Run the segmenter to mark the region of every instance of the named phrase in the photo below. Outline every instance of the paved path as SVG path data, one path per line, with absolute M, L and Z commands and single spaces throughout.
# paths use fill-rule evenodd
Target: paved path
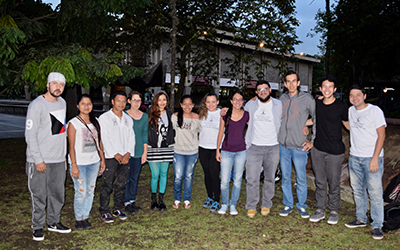
M 25 125 L 25 116 L 20 116 L 0 113 L 0 139 L 11 138 L 24 137 Z

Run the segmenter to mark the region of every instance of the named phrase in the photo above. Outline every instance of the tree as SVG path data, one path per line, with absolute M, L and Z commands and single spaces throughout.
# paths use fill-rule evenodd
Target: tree
M 195 75 L 209 76 L 211 78 L 217 78 L 216 71 L 219 63 L 214 44 L 221 39 L 228 39 L 233 51 L 242 62 L 248 62 L 257 61 L 259 54 L 247 55 L 240 54 L 245 44 L 254 44 L 256 48 L 260 42 L 264 42 L 266 47 L 282 57 L 286 54 L 294 50 L 293 46 L 299 43 L 295 34 L 295 27 L 299 24 L 294 15 L 294 1 L 250 0 L 214 0 L 198 1 L 176 0 L 176 13 L 178 20 L 176 41 L 177 60 L 175 65 L 180 78 L 178 87 L 177 100 L 181 97 L 185 86 L 184 82 L 189 70 Z M 149 42 L 134 48 L 139 48 L 145 46 L 155 48 L 163 42 L 170 43 L 170 36 L 172 24 L 171 9 L 169 5 L 169 0 L 155 0 L 148 7 L 134 13 L 124 12 L 124 20 L 128 21 L 124 27 L 121 36 L 125 38 L 140 37 Z M 235 64 L 237 60 L 229 62 L 232 66 L 232 72 L 226 74 L 234 73 L 239 79 L 245 79 L 249 77 L 243 69 Z M 258 62 L 260 68 L 271 66 L 267 60 Z M 278 67 L 283 67 L 285 63 L 283 59 Z

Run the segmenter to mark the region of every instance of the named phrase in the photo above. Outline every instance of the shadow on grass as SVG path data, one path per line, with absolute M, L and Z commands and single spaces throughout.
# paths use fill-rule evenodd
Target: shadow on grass
M 150 210 L 150 179 L 151 175 L 148 165 L 144 165 L 139 181 L 139 188 L 137 198 L 137 204 L 142 207 L 143 211 L 130 217 L 125 221 L 116 221 L 110 224 L 105 224 L 100 218 L 98 200 L 101 180 L 98 179 L 90 221 L 94 227 L 90 230 L 80 231 L 73 230 L 70 234 L 61 234 L 45 231 L 45 240 L 41 242 L 32 241 L 30 201 L 25 170 L 25 144 L 23 138 L 0 140 L 0 167 L 0 225 L 1 229 L 0 240 L 0 249 L 343 249 L 398 249 L 399 231 L 387 233 L 382 241 L 372 240 L 370 228 L 349 229 L 344 226 L 346 222 L 354 220 L 354 205 L 343 202 L 340 212 L 340 217 L 338 225 L 328 225 L 325 220 L 318 223 L 311 223 L 306 219 L 302 219 L 295 211 L 287 217 L 279 217 L 279 211 L 283 209 L 280 183 L 276 185 L 276 193 L 270 215 L 264 217 L 257 213 L 255 219 L 249 219 L 246 215 L 245 205 L 246 199 L 246 182 L 243 181 L 241 194 L 237 208 L 239 212 L 238 216 L 222 215 L 212 213 L 202 207 L 206 194 L 202 169 L 198 162 L 195 170 L 192 194 L 192 208 L 187 210 L 182 207 L 176 210 L 172 209 L 173 197 L 173 168 L 171 163 L 168 174 L 168 181 L 165 199 L 168 209 L 164 212 Z M 73 229 L 74 222 L 73 199 L 74 192 L 72 181 L 68 171 L 66 181 L 66 196 L 61 218 L 62 222 Z M 314 192 L 310 191 L 307 199 L 308 211 L 312 215 L 314 203 Z

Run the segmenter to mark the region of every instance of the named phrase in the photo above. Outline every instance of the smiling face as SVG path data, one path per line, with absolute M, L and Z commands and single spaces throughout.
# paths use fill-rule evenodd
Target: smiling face
M 290 74 L 292 75 L 287 75 L 285 81 L 284 85 L 288 90 L 290 96 L 291 96 L 295 95 L 298 91 L 298 86 L 300 86 L 300 82 L 297 78 L 297 75 L 295 74 Z
M 259 100 L 264 103 L 269 101 L 270 97 L 271 90 L 268 85 L 269 84 L 261 84 L 257 86 L 257 88 L 256 93 Z
M 231 100 L 230 100 L 232 105 L 234 109 L 241 109 L 241 108 L 243 104 L 244 100 L 242 95 L 238 93 L 234 94 Z
M 336 88 L 334 83 L 327 80 L 323 81 L 320 88 L 319 88 L 322 93 L 324 97 L 328 99 L 331 98 L 336 91 Z
M 77 105 L 77 107 L 80 113 L 86 115 L 88 115 L 93 109 L 93 105 L 91 99 L 87 97 L 83 97 L 79 102 Z
M 167 105 L 167 99 L 166 95 L 163 94 L 159 96 L 157 104 L 160 111 L 161 112 L 165 110 Z
M 211 95 L 206 98 L 206 106 L 209 111 L 213 111 L 217 110 L 217 105 L 218 107 L 219 102 L 216 97 L 216 96 Z
M 125 109 L 126 105 L 126 97 L 122 95 L 116 95 L 114 99 L 111 101 L 113 106 L 113 109 L 118 112 L 122 112 Z
M 63 92 L 65 87 L 65 84 L 63 82 L 59 81 L 53 81 L 47 84 L 48 91 L 54 98 L 58 98 Z
M 185 98 L 182 103 L 180 103 L 181 108 L 182 108 L 184 113 L 189 114 L 190 114 L 194 106 L 194 105 L 191 99 L 189 98 Z
M 140 107 L 141 103 L 141 99 L 139 95 L 137 94 L 132 95 L 132 98 L 128 100 L 129 104 L 130 102 L 131 108 L 132 109 L 138 110 Z
M 356 109 L 359 110 L 364 108 L 365 106 L 366 108 L 365 98 L 366 100 L 366 94 L 363 94 L 361 90 L 357 89 L 352 89 L 350 92 L 349 97 L 350 103 L 355 106 Z

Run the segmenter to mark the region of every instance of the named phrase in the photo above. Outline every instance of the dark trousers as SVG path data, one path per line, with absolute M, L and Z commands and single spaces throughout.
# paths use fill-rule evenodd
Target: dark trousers
M 208 197 L 218 202 L 220 201 L 220 176 L 219 178 L 220 172 L 220 163 L 216 159 L 216 149 L 205 149 L 199 146 L 199 159 L 203 169 L 205 178 L 204 179 Z
M 128 181 L 127 179 L 126 186 L 125 196 L 124 200 L 125 204 L 129 204 L 135 202 L 136 198 L 138 182 L 138 180 L 142 167 L 141 161 L 141 157 L 135 158 L 131 157 L 129 161 L 129 165 L 130 167 Z
M 315 194 L 317 202 L 315 208 L 324 210 L 326 208 L 327 190 L 327 184 L 329 184 L 329 210 L 337 212 L 340 208 L 341 203 L 340 192 L 340 180 L 342 165 L 345 157 L 344 154 L 336 155 L 330 154 L 319 150 L 314 147 L 311 150 L 311 154 L 312 166 L 315 177 L 316 190 Z
M 113 190 L 113 184 L 115 180 L 114 201 L 113 211 L 124 208 L 124 203 L 125 187 L 129 173 L 129 164 L 120 165 L 115 158 L 105 159 L 106 168 L 103 174 L 103 181 L 101 186 L 100 195 L 100 206 L 99 210 L 101 214 L 108 212 L 110 212 L 109 202 L 110 200 L 110 196 Z

